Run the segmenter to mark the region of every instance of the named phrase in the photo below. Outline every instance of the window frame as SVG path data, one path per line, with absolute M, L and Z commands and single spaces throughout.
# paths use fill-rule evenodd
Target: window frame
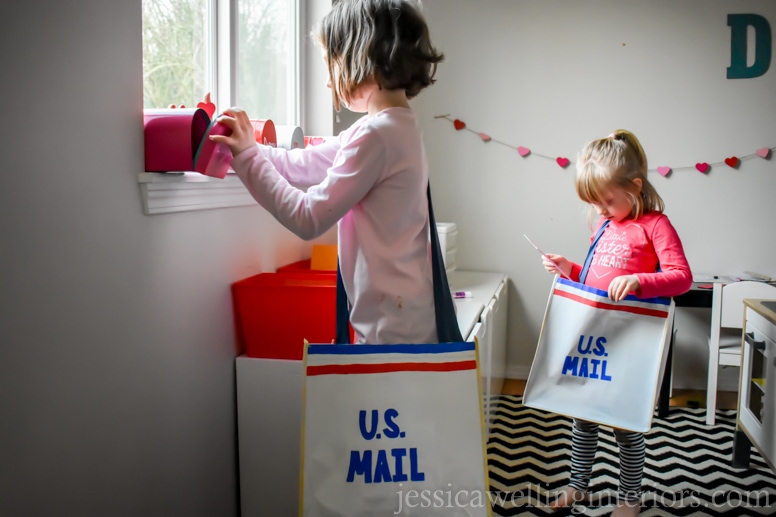
M 211 17 L 209 35 L 210 53 L 215 64 L 211 68 L 210 82 L 212 86 L 211 98 L 221 111 L 227 107 L 239 105 L 238 99 L 239 69 L 237 61 L 239 46 L 238 0 L 208 0 Z M 301 0 L 285 0 L 289 5 L 289 53 L 292 58 L 292 66 L 288 67 L 288 82 L 291 86 L 291 95 L 288 96 L 287 111 L 290 120 L 289 125 L 300 126 L 301 100 L 301 21 Z
M 254 205 L 255 201 L 235 175 L 231 173 L 222 180 L 211 178 L 195 172 L 142 172 L 137 175 L 144 215 L 148 215 L 239 206 Z M 238 0 L 207 0 L 208 30 L 207 38 L 209 67 L 208 78 L 211 99 L 219 112 L 236 104 L 239 72 L 237 62 L 239 39 Z M 288 67 L 288 81 L 291 86 L 292 94 L 288 96 L 287 112 L 292 125 L 301 125 L 302 101 L 302 64 L 301 25 L 303 21 L 301 10 L 301 0 L 285 0 L 289 4 L 289 49 L 293 64 Z

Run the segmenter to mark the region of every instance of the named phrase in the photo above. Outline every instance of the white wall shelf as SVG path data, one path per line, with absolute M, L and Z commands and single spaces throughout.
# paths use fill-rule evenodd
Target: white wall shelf
M 235 173 L 230 173 L 223 179 L 213 178 L 194 172 L 170 173 L 141 172 L 138 175 L 143 211 L 147 215 L 251 205 L 257 204 Z

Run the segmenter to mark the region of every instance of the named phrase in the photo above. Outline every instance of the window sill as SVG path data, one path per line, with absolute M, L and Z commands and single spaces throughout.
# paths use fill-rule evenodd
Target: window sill
M 256 203 L 235 173 L 230 172 L 224 179 L 211 178 L 195 172 L 175 173 L 164 173 L 140 172 L 138 177 L 143 207 L 143 212 L 148 215 L 251 205 Z

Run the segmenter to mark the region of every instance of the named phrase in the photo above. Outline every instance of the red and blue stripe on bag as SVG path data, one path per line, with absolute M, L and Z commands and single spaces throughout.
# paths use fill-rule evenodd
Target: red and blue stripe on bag
M 586 305 L 597 308 L 608 310 L 627 312 L 662 318 L 667 318 L 669 313 L 670 299 L 666 298 L 649 298 L 641 299 L 631 295 L 619 302 L 614 302 L 609 299 L 606 291 L 605 291 L 564 279 L 559 278 L 554 289 L 554 295 L 565 297 Z
M 308 344 L 306 376 L 338 374 L 342 375 L 355 374 L 367 374 L 409 371 L 435 371 L 442 372 L 472 370 L 477 369 L 476 360 L 471 357 L 476 347 L 473 342 L 454 342 L 456 343 L 379 345 L 346 345 Z

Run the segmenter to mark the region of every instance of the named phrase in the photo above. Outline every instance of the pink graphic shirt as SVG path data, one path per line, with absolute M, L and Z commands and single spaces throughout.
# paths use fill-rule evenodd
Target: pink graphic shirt
M 584 284 L 606 291 L 612 279 L 618 276 L 636 274 L 642 287 L 635 293 L 639 298 L 664 297 L 672 297 L 688 291 L 692 283 L 692 274 L 683 250 L 679 236 L 666 215 L 653 211 L 636 220 L 628 219 L 618 222 L 611 221 L 605 229 L 595 249 L 594 255 Z M 582 266 L 574 263 L 571 278 L 578 281 Z M 596 232 L 606 219 L 602 218 L 597 225 Z

